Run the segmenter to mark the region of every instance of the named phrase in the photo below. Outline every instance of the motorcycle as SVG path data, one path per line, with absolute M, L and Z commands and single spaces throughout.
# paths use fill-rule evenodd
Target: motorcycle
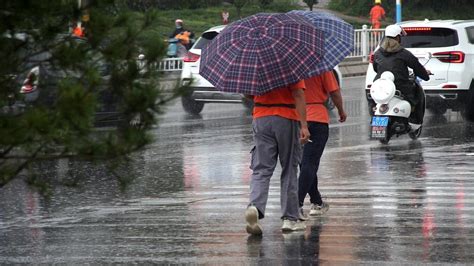
M 370 126 L 370 139 L 377 139 L 383 144 L 387 144 L 393 136 L 397 137 L 404 134 L 408 134 L 411 139 L 416 140 L 421 134 L 422 128 L 422 124 L 410 123 L 410 116 L 412 113 L 412 107 L 409 101 L 407 101 L 399 90 L 397 90 L 394 82 L 395 78 L 392 72 L 387 71 L 382 73 L 380 78 L 373 83 L 370 90 L 370 95 L 372 99 L 376 104 L 373 110 Z M 409 69 L 409 80 L 417 87 L 415 92 L 420 100 L 420 103 L 415 106 L 415 112 L 423 118 L 426 107 L 426 100 L 424 91 L 421 85 L 421 80 L 414 73 L 412 69 Z M 423 67 L 432 59 L 432 53 L 425 53 L 417 56 L 420 61 L 424 61 Z M 434 75 L 430 73 L 429 75 Z
M 166 40 L 167 44 L 168 42 L 167 55 L 170 58 L 180 57 L 184 57 L 184 56 L 194 43 L 194 39 L 189 38 L 190 31 L 176 35 L 174 38 L 170 38 Z
M 396 90 L 393 73 L 387 71 L 382 73 L 381 77 L 373 83 L 370 92 L 371 97 L 375 101 L 376 105 L 374 109 L 374 114 L 371 120 L 370 131 L 370 137 L 373 139 L 378 139 L 382 144 L 387 144 L 393 136 L 399 136 L 407 133 L 411 139 L 416 140 L 421 134 L 422 128 L 422 124 L 415 124 L 408 121 L 411 113 L 412 107 L 410 103 L 406 100 L 404 98 L 400 91 Z M 418 106 L 421 110 L 423 117 L 425 110 L 425 95 L 419 81 L 411 73 L 411 78 L 416 80 L 415 84 L 418 86 L 417 92 L 423 95 L 419 98 L 423 100 Z

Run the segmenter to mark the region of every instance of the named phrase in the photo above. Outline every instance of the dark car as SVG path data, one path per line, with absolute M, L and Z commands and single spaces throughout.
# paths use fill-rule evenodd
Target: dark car
M 8 92 L 7 95 L 8 99 L 2 103 L 1 113 L 5 115 L 16 115 L 20 114 L 27 108 L 40 105 L 45 106 L 53 106 L 57 98 L 58 83 L 65 78 L 81 79 L 79 71 L 67 71 L 52 62 L 53 52 L 36 45 L 27 34 L 18 33 L 13 36 L 2 36 L 2 43 L 8 45 L 15 45 L 18 57 L 22 61 L 18 68 L 7 74 L 4 73 L 4 79 L 2 85 L 8 87 L 3 89 Z M 95 127 L 114 126 L 122 120 L 117 107 L 117 102 L 109 91 L 104 89 L 98 93 L 98 103 L 95 116 Z M 99 73 L 105 84 L 110 77 L 110 70 L 106 63 L 97 58 Z M 57 38 L 61 42 L 77 44 L 86 43 L 85 39 L 75 37 L 68 35 L 64 35 Z

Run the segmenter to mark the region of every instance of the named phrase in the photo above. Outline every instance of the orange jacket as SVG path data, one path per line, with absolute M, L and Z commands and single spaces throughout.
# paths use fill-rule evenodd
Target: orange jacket
M 76 26 L 73 30 L 73 35 L 79 37 L 84 37 L 84 33 L 82 28 L 78 26 Z
M 190 40 L 190 38 L 191 32 L 187 31 L 184 31 L 180 33 L 175 36 L 176 39 L 180 40 L 180 42 L 184 45 L 185 45 L 189 44 Z
M 311 121 L 323 123 L 329 123 L 329 115 L 325 103 L 331 93 L 335 91 L 339 90 L 339 86 L 335 77 L 332 71 L 328 71 L 316 76 L 315 76 L 305 80 L 306 89 L 305 93 L 307 116 L 307 121 Z

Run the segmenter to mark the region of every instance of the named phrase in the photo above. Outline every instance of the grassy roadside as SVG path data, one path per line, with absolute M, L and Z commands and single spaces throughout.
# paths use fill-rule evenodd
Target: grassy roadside
M 436 19 L 474 19 L 474 1 L 472 1 L 468 4 L 464 6 L 451 5 L 447 8 L 442 9 L 428 5 L 421 5 L 418 3 L 408 1 L 404 1 L 402 5 L 402 17 L 404 21 L 411 20 L 422 20 L 426 18 L 433 20 Z M 373 5 L 373 0 L 331 0 L 328 6 L 331 10 L 337 11 L 347 15 L 359 17 L 368 18 L 370 10 Z M 383 6 L 387 13 L 385 23 L 390 24 L 395 22 L 395 1 L 383 1 L 382 7 Z
M 174 30 L 174 20 L 178 18 L 183 19 L 185 28 L 191 30 L 198 36 L 204 31 L 213 26 L 222 24 L 221 17 L 221 13 L 224 9 L 228 11 L 230 15 L 230 22 L 238 20 L 237 11 L 232 5 L 222 5 L 208 8 L 180 10 L 157 10 L 158 14 L 158 22 L 156 26 L 156 31 L 158 31 L 161 36 L 166 36 Z M 264 10 L 262 10 L 259 6 L 254 4 L 245 6 L 241 12 L 241 16 L 244 17 L 261 12 L 286 12 L 295 9 L 303 9 L 294 3 L 294 1 L 288 0 L 274 0 L 274 3 Z

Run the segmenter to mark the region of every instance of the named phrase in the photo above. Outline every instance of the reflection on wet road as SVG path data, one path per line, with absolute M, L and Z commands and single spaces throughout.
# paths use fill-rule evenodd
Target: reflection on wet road
M 343 93 L 349 119 L 345 124 L 338 124 L 333 113 L 329 141 L 320 166 L 320 188 L 331 207 L 327 215 L 309 221 L 306 232 L 282 234 L 279 204 L 279 167 L 272 181 L 266 219 L 262 220 L 264 235 L 260 238 L 249 237 L 245 232 L 243 214 L 248 200 L 249 170 L 249 152 L 252 146 L 251 118 L 241 105 L 208 104 L 200 116 L 189 116 L 183 113 L 179 101 L 171 106 L 153 133 L 156 139 L 154 144 L 134 156 L 134 161 L 122 169 L 136 180 L 122 191 L 113 177 L 100 166 L 68 161 L 52 162 L 39 167 L 42 176 L 59 179 L 77 178 L 78 187 L 57 186 L 51 199 L 45 199 L 18 179 L 0 190 L 0 263 L 45 263 L 90 264 L 111 263 L 229 264 L 305 265 L 322 263 L 333 264 L 372 263 L 413 264 L 434 262 L 474 264 L 474 125 L 463 121 L 459 113 L 449 112 L 443 116 L 428 115 L 420 140 L 412 141 L 406 136 L 395 138 L 387 146 L 368 140 L 366 101 L 361 91 L 363 80 L 359 78 L 347 79 Z

